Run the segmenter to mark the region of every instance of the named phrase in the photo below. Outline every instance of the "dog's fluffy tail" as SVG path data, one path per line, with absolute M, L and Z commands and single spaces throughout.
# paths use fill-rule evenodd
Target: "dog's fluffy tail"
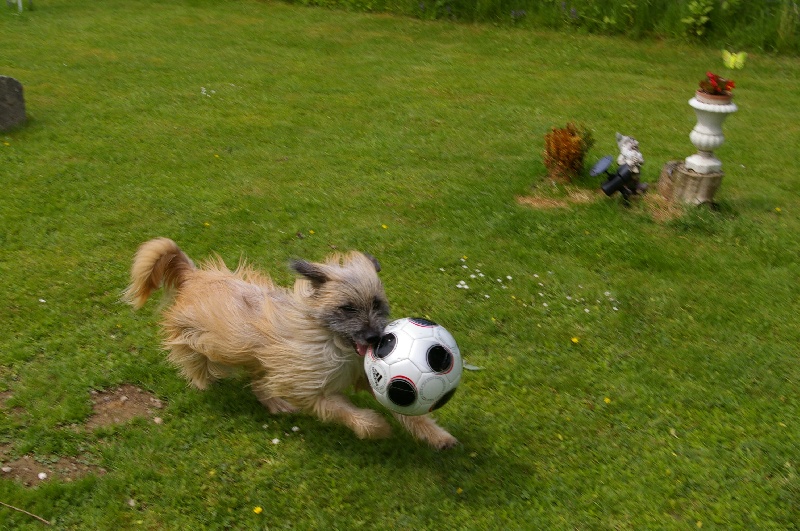
M 181 286 L 187 274 L 194 270 L 195 266 L 189 257 L 181 251 L 175 242 L 167 238 L 157 238 L 144 243 L 139 248 L 135 256 L 131 270 L 131 283 L 122 295 L 122 300 L 132 305 L 136 310 L 143 306 L 153 291 L 163 286 L 166 291 L 173 292 Z

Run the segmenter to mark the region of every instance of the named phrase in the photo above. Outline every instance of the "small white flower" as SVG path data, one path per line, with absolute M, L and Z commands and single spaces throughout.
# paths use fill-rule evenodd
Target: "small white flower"
M 158 425 L 164 424 L 163 423 L 163 419 L 159 417 L 154 417 L 153 420 L 154 423 Z
M 543 303 L 543 307 L 548 307 L 548 303 Z
M 532 275 L 535 277 L 533 278 L 539 278 L 539 275 L 537 274 Z
M 608 291 L 607 291 L 603 293 L 605 294 L 604 295 L 608 297 L 609 296 L 612 294 Z
M 470 277 L 471 279 L 475 279 L 477 278 L 475 274 L 471 274 Z
M 586 313 L 590 313 L 590 312 L 589 308 L 585 308 L 584 311 Z
M 512 276 L 508 275 L 506 277 L 507 280 L 512 280 Z
M 542 287 L 545 285 L 541 282 L 540 282 L 537 284 L 541 287 Z
M 544 294 L 541 292 L 540 292 L 537 294 L 541 297 L 544 297 Z
M 613 307 L 614 312 L 615 311 L 618 311 L 618 308 L 617 307 Z
M 479 273 L 480 278 L 481 277 L 485 277 L 486 276 L 482 273 Z
M 297 426 L 294 426 L 291 428 L 292 432 L 297 432 L 301 429 Z
M 466 265 L 462 265 L 462 268 L 467 269 L 468 269 L 468 266 Z
M 41 298 L 37 300 L 41 303 L 46 303 L 46 300 L 42 298 Z
M 442 272 L 445 272 L 445 269 L 441 267 L 438 269 Z
M 43 480 L 47 479 L 48 475 L 46 473 L 42 472 L 38 474 L 38 478 L 41 480 Z
M 566 299 L 571 301 L 572 299 L 572 297 L 570 296 L 566 296 Z
M 275 438 L 271 440 L 272 444 L 276 445 L 280 443 L 280 440 L 277 438 Z
M 499 283 L 502 283 L 502 279 L 499 278 L 495 280 Z

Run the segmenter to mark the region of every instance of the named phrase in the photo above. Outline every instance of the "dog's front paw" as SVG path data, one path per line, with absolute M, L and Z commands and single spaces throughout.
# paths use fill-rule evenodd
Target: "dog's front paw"
M 444 450 L 451 449 L 458 445 L 459 441 L 455 437 L 445 431 L 444 433 L 435 437 L 428 441 L 430 446 L 438 450 Z

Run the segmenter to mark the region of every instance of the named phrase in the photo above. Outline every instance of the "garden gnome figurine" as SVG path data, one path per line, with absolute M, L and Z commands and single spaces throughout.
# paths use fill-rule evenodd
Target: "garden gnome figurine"
M 639 174 L 639 167 L 644 164 L 644 160 L 639 148 L 639 144 L 637 140 L 632 137 L 623 135 L 617 131 L 616 139 L 620 152 L 616 161 L 618 165 L 627 165 L 633 174 Z

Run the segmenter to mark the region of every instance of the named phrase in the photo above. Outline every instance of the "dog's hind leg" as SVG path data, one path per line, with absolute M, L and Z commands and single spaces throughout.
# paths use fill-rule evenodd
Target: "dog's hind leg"
M 391 428 L 387 421 L 375 411 L 368 409 L 361 409 L 352 404 L 343 394 L 333 394 L 318 399 L 312 406 L 312 410 L 322 421 L 333 421 L 351 428 L 360 439 L 376 439 L 389 437 Z
M 426 415 L 418 416 L 408 416 L 396 413 L 392 413 L 395 417 L 416 439 L 427 442 L 432 447 L 439 450 L 451 448 L 458 444 L 458 440 L 436 423 L 434 419 Z
M 254 394 L 262 405 L 272 414 L 291 413 L 296 413 L 301 410 L 287 401 L 279 397 L 273 396 L 267 387 L 262 382 L 259 378 L 254 378 L 252 386 Z
M 203 390 L 207 389 L 211 384 L 220 378 L 224 377 L 226 373 L 226 366 L 210 361 L 206 356 L 195 351 L 186 345 L 180 344 L 171 344 L 168 360 L 179 368 L 181 373 L 192 385 L 198 389 Z

